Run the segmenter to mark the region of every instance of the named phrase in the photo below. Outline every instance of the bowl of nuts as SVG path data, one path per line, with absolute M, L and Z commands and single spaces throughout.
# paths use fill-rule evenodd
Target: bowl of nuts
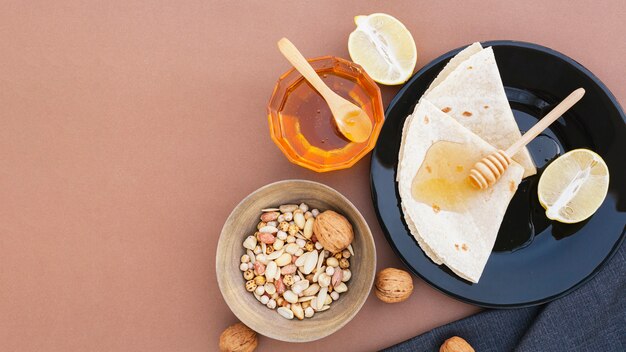
M 226 303 L 240 321 L 260 334 L 279 340 L 291 342 L 308 342 L 328 336 L 348 323 L 358 312 L 367 299 L 374 281 L 376 264 L 375 244 L 370 230 L 364 218 L 350 201 L 334 189 L 316 182 L 301 180 L 286 180 L 270 184 L 255 191 L 237 205 L 224 224 L 217 247 L 216 266 L 219 287 Z

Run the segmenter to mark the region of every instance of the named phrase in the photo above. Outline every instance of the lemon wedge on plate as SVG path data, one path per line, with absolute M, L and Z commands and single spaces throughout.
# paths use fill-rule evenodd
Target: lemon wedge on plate
M 387 14 L 381 13 L 377 13 L 367 16 L 356 16 L 355 21 L 357 28 L 349 35 L 348 49 L 352 60 L 363 67 L 372 79 L 379 83 L 387 85 L 397 85 L 406 82 L 411 76 L 417 60 L 417 55 L 415 43 L 411 34 L 405 26 L 397 19 Z
M 546 168 L 540 178 L 538 186 L 538 195 L 540 203 L 546 210 L 546 216 L 550 219 L 565 223 L 575 223 L 585 220 L 595 213 L 602 203 L 607 194 L 609 182 L 609 173 L 607 165 L 599 155 L 589 149 L 575 149 L 559 157 Z

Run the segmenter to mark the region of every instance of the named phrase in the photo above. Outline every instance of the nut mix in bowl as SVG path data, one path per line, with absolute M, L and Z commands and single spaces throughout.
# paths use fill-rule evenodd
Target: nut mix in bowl
M 331 188 L 316 182 L 301 180 L 286 180 L 267 185 L 257 190 L 241 201 L 226 220 L 218 243 L 216 261 L 216 271 L 219 286 L 226 303 L 241 322 L 260 334 L 279 340 L 291 342 L 304 342 L 316 340 L 332 334 L 350 321 L 358 312 L 367 299 L 373 284 L 376 266 L 375 244 L 367 223 L 352 203 L 339 193 Z M 327 222 L 343 224 L 353 232 L 342 237 L 342 241 L 351 239 L 335 253 L 325 252 L 325 246 L 342 246 L 333 235 L 331 244 L 320 239 L 329 237 L 323 231 L 330 226 Z M 322 219 L 316 229 L 317 219 Z
M 339 299 L 340 295 L 348 290 L 347 282 L 351 279 L 350 259 L 354 254 L 351 243 L 354 236 L 352 227 L 346 218 L 330 209 L 322 213 L 317 209 L 310 210 L 306 203 L 299 204 L 285 204 L 275 208 L 268 208 L 261 210 L 260 221 L 257 225 L 257 230 L 243 241 L 245 252 L 240 259 L 246 290 L 252 293 L 260 303 L 277 312 L 286 319 L 296 318 L 300 320 L 313 317 L 317 313 L 330 309 L 331 304 Z

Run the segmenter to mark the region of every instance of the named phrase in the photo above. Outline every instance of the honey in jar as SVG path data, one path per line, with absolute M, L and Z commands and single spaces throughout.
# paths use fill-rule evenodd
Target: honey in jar
M 350 167 L 373 148 L 383 121 L 383 109 L 379 88 L 359 66 L 343 59 L 331 57 L 325 57 L 309 61 L 325 83 L 334 91 L 363 109 L 370 118 L 373 126 L 372 134 L 366 142 L 360 143 L 350 142 L 338 131 L 331 112 L 327 104 L 320 94 L 295 70 L 291 70 L 280 78 L 268 107 L 270 125 L 272 138 L 290 160 L 297 164 L 319 172 L 335 170 Z

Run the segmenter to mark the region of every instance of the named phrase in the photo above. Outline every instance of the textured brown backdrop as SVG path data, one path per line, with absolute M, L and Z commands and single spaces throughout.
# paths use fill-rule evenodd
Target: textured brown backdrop
M 220 332 L 235 321 L 219 293 L 215 277 L 214 252 L 222 224 L 236 203 L 254 189 L 276 180 L 292 178 L 316 179 L 341 191 L 359 207 L 370 224 L 377 243 L 379 267 L 402 266 L 386 242 L 375 217 L 369 190 L 369 156 L 348 171 L 318 175 L 290 164 L 269 139 L 264 109 L 277 76 L 289 67 L 274 45 L 281 36 L 287 36 L 308 56 L 335 55 L 347 58 L 347 36 L 353 29 L 353 15 L 386 12 L 396 16 L 412 31 L 419 52 L 418 68 L 446 51 L 477 40 L 508 39 L 536 42 L 572 56 L 603 80 L 623 104 L 626 100 L 626 4 L 622 1 L 536 1 L 371 1 L 263 2 L 255 1 L 46 1 L 40 2 L 2 1 L 0 16 L 0 339 L 3 351 L 215 351 Z M 386 306 L 371 296 L 358 316 L 338 333 L 305 347 L 311 351 L 362 351 L 385 347 L 442 324 L 469 315 L 478 309 L 445 297 L 416 278 L 416 291 L 408 302 Z M 261 337 L 259 351 L 286 351 L 297 347 Z M 384 88 L 384 103 L 389 101 L 398 88 Z

